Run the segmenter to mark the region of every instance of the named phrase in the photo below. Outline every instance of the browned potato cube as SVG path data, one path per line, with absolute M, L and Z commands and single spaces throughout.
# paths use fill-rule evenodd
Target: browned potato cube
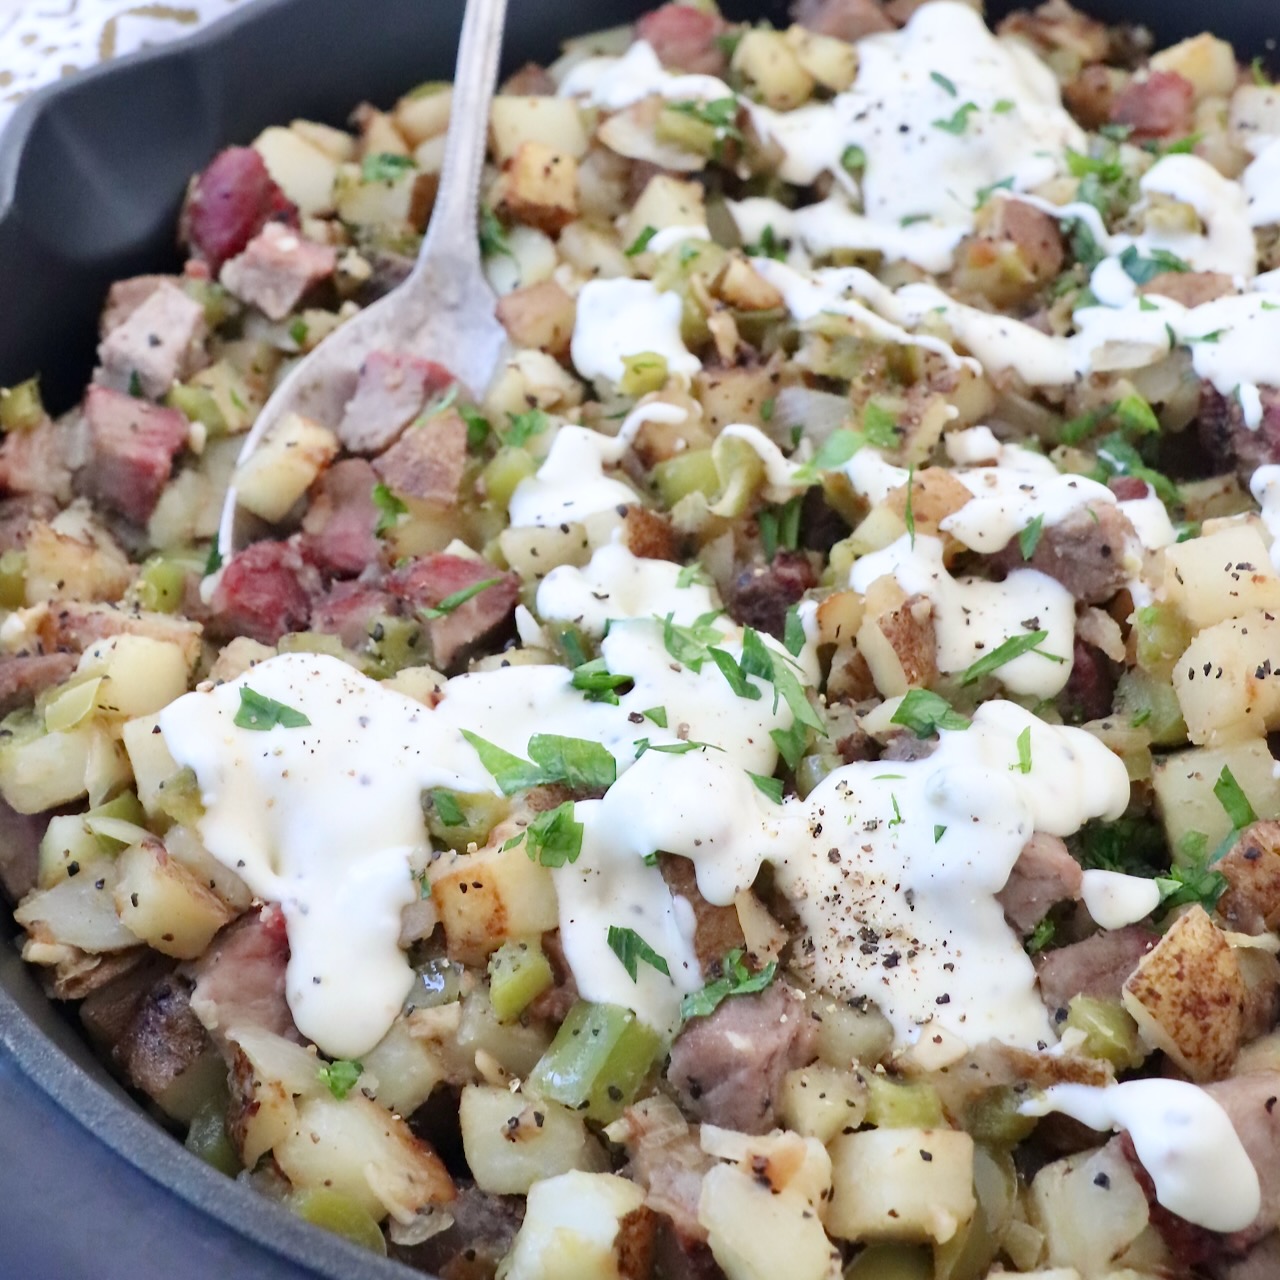
M 531 225 L 549 234 L 556 233 L 578 216 L 577 183 L 577 162 L 570 154 L 557 151 L 541 142 L 523 142 L 506 166 L 500 186 L 500 204 L 505 213 L 515 221 Z
M 1180 917 L 1153 950 L 1146 955 L 1124 985 L 1123 1004 L 1138 1023 L 1141 1034 L 1150 1046 L 1163 1050 L 1191 1079 L 1203 1082 L 1226 1076 L 1241 1046 L 1246 990 L 1237 957 L 1222 931 L 1216 927 L 1202 907 L 1196 904 Z
M 497 315 L 515 345 L 525 348 L 538 348 L 560 359 L 567 355 L 575 321 L 576 303 L 554 280 L 547 280 L 514 290 L 498 300 Z

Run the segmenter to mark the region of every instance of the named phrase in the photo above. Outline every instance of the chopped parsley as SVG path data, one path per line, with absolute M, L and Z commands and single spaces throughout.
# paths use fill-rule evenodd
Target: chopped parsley
M 783 793 L 783 785 L 780 779 L 747 771 L 748 775 L 759 790 L 777 804 L 781 804 Z
M 647 224 L 631 243 L 624 251 L 624 255 L 629 258 L 637 256 L 644 252 L 657 233 L 657 228 Z
M 1044 949 L 1052 940 L 1056 931 L 1055 921 L 1049 916 L 1045 916 L 1034 928 L 1025 940 L 1024 947 L 1028 955 L 1035 955 Z
M 1130 245 L 1120 254 L 1119 263 L 1126 273 L 1136 284 L 1145 285 L 1158 276 L 1169 272 L 1184 273 L 1190 270 L 1189 265 L 1175 254 L 1163 249 L 1153 249 L 1148 257 L 1143 257 L 1135 246 Z
M 466 824 L 466 814 L 458 802 L 455 793 L 445 789 L 433 789 L 427 793 L 432 808 L 442 824 L 448 827 L 456 827 Z
M 339 1100 L 345 1099 L 355 1086 L 364 1069 L 359 1061 L 339 1059 L 318 1068 L 317 1076 L 326 1085 L 333 1096 Z
M 762 547 L 767 561 L 771 563 L 779 549 L 794 550 L 798 547 L 802 497 L 797 496 L 781 506 L 767 507 L 760 511 L 757 518 Z
M 663 643 L 669 655 L 696 674 L 710 655 L 710 648 L 723 640 L 725 636 L 713 626 L 721 611 L 714 610 L 698 616 L 691 625 L 674 624 L 674 614 L 669 612 L 663 620 Z
M 713 647 L 707 652 L 728 683 L 736 696 L 753 701 L 761 699 L 761 690 L 749 680 L 743 665 L 725 650 Z
M 605 659 L 601 657 L 580 665 L 574 669 L 571 683 L 573 687 L 586 692 L 588 700 L 617 705 L 619 700 L 616 690 L 634 681 L 630 675 L 612 673 L 608 671 Z
M 380 482 L 374 485 L 372 492 L 372 500 L 378 515 L 374 530 L 377 537 L 381 538 L 398 524 L 401 516 L 407 514 L 408 508 L 404 501 L 397 497 L 385 483 Z
M 237 727 L 257 731 L 268 731 L 277 727 L 289 729 L 311 726 L 311 722 L 307 716 L 298 710 L 259 693 L 247 686 L 242 686 L 240 690 L 240 705 L 233 722 Z
M 710 576 L 699 562 L 694 561 L 681 567 L 677 576 L 676 584 L 678 588 L 688 588 L 694 585 L 711 586 L 713 581 Z
M 1031 728 L 1027 725 L 1016 738 L 1017 760 L 1016 764 L 1010 766 L 1011 771 L 1015 769 L 1024 775 L 1029 774 L 1032 768 L 1031 735 Z
M 293 320 L 288 330 L 290 338 L 301 348 L 306 342 L 309 331 L 309 326 L 303 318 L 298 317 Z
M 904 512 L 904 523 L 910 539 L 910 546 L 914 548 L 916 533 L 913 502 L 915 468 L 913 463 L 908 470 L 908 478 L 906 484 L 906 494 Z
M 770 737 L 788 767 L 794 771 L 807 750 L 809 743 L 809 729 L 797 721 L 788 729 L 775 729 L 770 731 Z
M 531 861 L 553 868 L 575 863 L 581 852 L 583 827 L 574 817 L 574 802 L 566 801 L 554 808 L 539 814 L 531 822 L 525 832 L 527 853 Z
M 1229 818 L 1234 829 L 1239 830 L 1257 821 L 1257 816 L 1249 800 L 1229 768 L 1225 764 L 1213 788 L 1214 794 Z
M 361 165 L 361 181 L 372 183 L 381 182 L 393 182 L 416 167 L 411 157 L 391 153 L 381 152 L 365 156 Z
M 963 135 L 967 130 L 970 115 L 980 110 L 974 102 L 966 102 L 955 111 L 951 117 L 936 119 L 931 122 L 933 126 L 953 135 L 958 136 Z
M 865 150 L 857 144 L 849 144 L 843 151 L 840 159 L 841 167 L 852 176 L 865 171 L 867 160 Z
M 1033 652 L 1039 656 L 1056 663 L 1066 662 L 1064 657 L 1043 651 L 1038 647 L 1049 637 L 1046 630 L 1037 630 L 1008 638 L 988 654 L 977 660 L 962 673 L 961 684 L 968 685 L 973 683 L 1025 654 Z
M 807 639 L 803 623 L 799 614 L 799 606 L 794 604 L 788 608 L 785 618 L 783 637 L 783 644 L 787 651 L 794 657 L 799 655 L 804 647 Z
M 694 751 L 711 749 L 724 750 L 714 744 L 696 741 L 682 741 L 665 744 L 654 744 L 647 738 L 634 740 L 633 744 L 636 749 L 635 758 L 638 759 L 650 750 L 666 754 L 681 755 Z
M 1042 536 L 1044 520 L 1044 515 L 1040 512 L 1018 533 L 1018 542 L 1023 561 L 1031 560 Z
M 487 441 L 492 431 L 491 422 L 475 407 L 464 406 L 457 411 L 466 425 L 467 448 L 474 453 L 479 452 Z
M 1130 393 L 1117 402 L 1112 411 L 1112 415 L 1120 429 L 1135 435 L 1156 434 L 1160 431 L 1160 423 L 1149 403 L 1141 396 L 1136 393 Z
M 766 989 L 774 978 L 777 968 L 776 962 L 771 962 L 754 974 L 743 961 L 744 950 L 737 948 L 727 954 L 722 963 L 722 977 L 708 984 L 699 990 L 685 995 L 681 1004 L 682 1019 L 710 1016 L 728 997 L 755 993 Z
M 543 410 L 535 408 L 523 412 L 509 415 L 509 427 L 503 434 L 503 443 L 510 447 L 517 448 L 522 447 L 533 437 L 544 433 L 550 426 L 550 418 Z
M 949 96 L 954 97 L 958 96 L 958 92 L 953 81 L 941 73 L 936 71 L 930 71 L 930 78 L 944 90 Z
M 423 617 L 429 620 L 436 620 L 447 616 L 473 598 L 503 581 L 502 574 L 473 583 L 446 596 L 433 606 L 420 606 L 419 611 Z
M 489 772 L 505 795 L 512 795 L 535 786 L 563 783 L 575 790 L 604 791 L 616 781 L 616 761 L 602 744 L 589 740 L 549 734 L 537 734 L 530 738 L 528 748 L 530 759 L 524 760 L 467 730 L 462 730 L 462 736 L 475 750 L 483 767 Z
M 487 258 L 491 257 L 504 256 L 514 259 L 514 254 L 510 247 L 506 229 L 489 204 L 483 203 L 479 207 L 478 234 L 482 256 Z
M 1165 504 L 1176 504 L 1179 500 L 1179 494 L 1176 486 L 1169 478 L 1147 466 L 1135 446 L 1127 440 L 1121 432 L 1114 432 L 1105 437 L 1094 449 L 1099 464 L 1090 477 L 1104 483 L 1113 475 L 1132 475 L 1146 481 Z
M 911 689 L 903 697 L 891 718 L 891 723 L 905 726 L 920 739 L 926 739 L 941 729 L 954 730 L 964 730 L 970 728 L 971 720 L 954 709 L 946 699 L 928 689 Z
M 641 714 L 653 723 L 664 729 L 668 727 L 668 715 L 664 706 L 656 706 L 645 710 Z
M 607 933 L 607 944 L 620 961 L 633 982 L 637 982 L 639 962 L 644 962 L 662 974 L 670 976 L 669 963 L 647 943 L 636 931 L 628 927 L 609 926 Z

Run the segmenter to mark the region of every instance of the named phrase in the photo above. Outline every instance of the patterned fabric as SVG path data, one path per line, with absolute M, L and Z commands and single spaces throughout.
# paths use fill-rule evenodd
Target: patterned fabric
M 139 0 L 0 0 L 0 123 L 4 122 L 23 98 L 43 85 L 150 45 L 164 43 L 189 34 L 252 0 L 176 0 L 172 3 L 146 3 Z

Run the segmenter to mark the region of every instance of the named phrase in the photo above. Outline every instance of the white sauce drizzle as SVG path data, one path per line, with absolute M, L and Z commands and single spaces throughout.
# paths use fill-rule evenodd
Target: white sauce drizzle
M 680 325 L 682 305 L 678 294 L 660 291 L 650 280 L 620 278 L 588 281 L 579 291 L 571 349 L 572 361 L 581 376 L 588 379 L 603 378 L 617 383 L 625 372 L 624 358 L 651 351 L 666 358 L 669 373 L 690 376 L 701 369 L 701 363 L 683 344 Z
M 1144 919 L 1159 905 L 1160 891 L 1155 880 L 1104 870 L 1090 869 L 1083 872 L 1081 897 L 1092 919 L 1105 930 L 1117 929 Z
M 1271 538 L 1271 560 L 1280 573 L 1280 465 L 1271 464 L 1258 467 L 1251 477 L 1250 492 L 1261 508 L 1261 518 Z
M 1043 628 L 1048 634 L 1040 649 L 1065 660 L 1058 662 L 1034 652 L 1025 653 L 998 668 L 993 674 L 1010 692 L 1050 698 L 1065 686 L 1071 672 L 1075 623 L 1075 601 L 1063 585 L 1035 569 L 1015 569 L 1001 582 L 952 577 L 944 567 L 942 540 L 919 533 L 913 540 L 906 534 L 886 548 L 857 559 L 850 572 L 850 587 L 863 593 L 879 576 L 893 576 L 906 594 L 926 596 L 933 603 L 938 667 L 943 672 L 961 672 L 1011 637 Z
M 1210 1094 L 1193 1084 L 1173 1080 L 1151 1079 L 1124 1082 L 1100 1088 L 1074 1084 L 1055 1085 L 1021 1105 L 1024 1114 L 1041 1115 L 1054 1111 L 1067 1115 L 1098 1131 L 1127 1130 L 1139 1160 L 1154 1182 L 1157 1202 L 1191 1223 L 1219 1232 L 1239 1231 L 1253 1222 L 1262 1204 L 1258 1174 L 1224 1109 Z
M 703 897 L 722 906 L 753 882 L 762 862 L 770 862 L 783 892 L 794 902 L 813 944 L 802 959 L 817 984 L 837 994 L 874 999 L 891 1021 L 900 1048 L 914 1043 L 923 1027 L 944 1030 L 972 1045 L 992 1036 L 1032 1049 L 1055 1039 L 1027 956 L 1006 924 L 996 897 L 1032 831 L 1069 835 L 1090 817 L 1117 817 L 1128 801 L 1128 782 L 1121 762 L 1087 733 L 1048 725 L 1011 703 L 988 702 L 978 709 L 970 730 L 944 734 L 933 756 L 914 762 L 857 763 L 833 771 L 805 801 L 769 802 L 732 761 L 713 751 L 678 758 L 648 754 L 599 801 L 576 806 L 579 819 L 609 847 L 611 859 L 638 860 L 656 848 L 691 858 Z M 557 873 L 558 887 L 577 877 L 576 902 L 605 901 L 594 870 L 582 861 Z M 609 998 L 602 979 L 604 956 L 583 952 L 589 998 Z M 1029 731 L 1032 768 L 1024 775 L 1018 770 L 1017 738 Z M 572 925 L 565 942 L 567 955 L 575 945 Z M 674 1009 L 679 981 L 670 987 Z

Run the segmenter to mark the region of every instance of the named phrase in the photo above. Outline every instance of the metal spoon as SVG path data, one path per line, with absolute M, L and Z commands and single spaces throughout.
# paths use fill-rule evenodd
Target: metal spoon
M 374 350 L 390 350 L 439 361 L 477 398 L 488 388 L 507 335 L 495 315 L 496 296 L 483 274 L 476 226 L 479 184 L 506 12 L 506 0 L 467 0 L 456 66 L 450 120 L 439 186 L 430 223 L 412 272 L 401 285 L 337 329 L 292 370 L 271 396 L 246 438 L 237 461 L 237 473 L 273 427 L 292 411 L 335 428 L 354 390 L 362 361 Z M 218 551 L 225 562 L 244 539 L 248 519 L 238 506 L 234 475 L 219 522 Z

